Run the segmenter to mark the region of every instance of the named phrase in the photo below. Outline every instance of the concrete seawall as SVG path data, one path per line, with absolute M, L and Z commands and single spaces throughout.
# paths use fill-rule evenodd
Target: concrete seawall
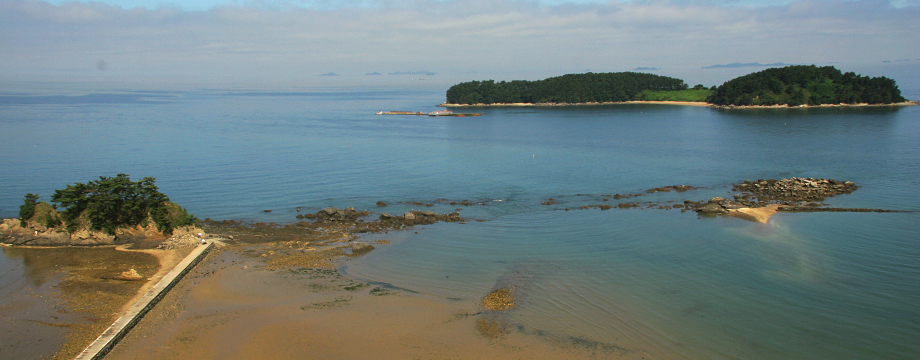
M 214 247 L 214 243 L 210 241 L 207 245 L 199 246 L 195 249 L 171 271 L 167 274 L 108 328 L 79 355 L 74 360 L 100 359 L 106 355 L 162 298 L 172 288 L 196 265 L 200 262 L 209 251 Z

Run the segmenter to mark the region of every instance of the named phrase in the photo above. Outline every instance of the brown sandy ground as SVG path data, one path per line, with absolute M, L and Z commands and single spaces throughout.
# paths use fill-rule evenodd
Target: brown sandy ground
M 757 208 L 742 208 L 728 211 L 728 215 L 760 223 L 767 223 L 772 216 L 778 212 L 780 205 L 774 204 Z
M 239 243 L 213 252 L 173 289 L 106 358 L 115 359 L 384 359 L 636 359 L 651 358 L 647 353 L 614 344 L 597 343 L 589 340 L 547 336 L 527 331 L 512 323 L 503 313 L 484 309 L 481 299 L 459 300 L 443 299 L 384 286 L 373 285 L 347 278 L 328 266 L 338 256 L 329 252 L 289 251 L 282 243 Z M 299 248 L 288 240 L 287 248 Z
M 702 102 L 670 101 L 627 101 L 625 102 L 603 102 L 581 103 L 509 103 L 487 104 L 474 104 L 470 105 L 466 104 L 456 104 L 444 103 L 437 105 L 440 107 L 538 107 L 561 106 L 585 106 L 608 105 L 631 104 L 654 104 L 673 105 L 696 106 L 700 106 L 707 107 L 713 104 Z

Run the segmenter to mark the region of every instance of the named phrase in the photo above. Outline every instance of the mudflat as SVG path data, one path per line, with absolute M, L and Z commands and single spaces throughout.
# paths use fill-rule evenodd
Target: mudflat
M 261 358 L 284 359 L 399 359 L 416 358 L 435 359 L 478 358 L 519 359 L 640 359 L 651 357 L 641 350 L 613 344 L 603 344 L 577 339 L 545 336 L 520 330 L 506 313 L 485 308 L 481 299 L 443 299 L 387 286 L 367 283 L 351 279 L 328 267 L 271 266 L 271 252 L 278 244 L 237 244 L 212 252 L 181 282 L 107 355 L 107 359 L 248 359 Z
M 1 247 L 6 257 L 23 258 L 25 277 L 29 284 L 24 285 L 24 291 L 14 292 L 0 300 L 0 316 L 3 320 L 3 335 L 0 339 L 0 352 L 3 358 L 44 358 L 71 359 L 81 351 L 117 318 L 132 298 L 136 296 L 147 282 L 145 278 L 154 276 L 161 268 L 156 257 L 146 253 L 121 251 L 110 246 L 93 248 L 68 247 L 46 248 Z M 144 279 L 136 281 L 118 280 L 119 275 L 132 269 Z

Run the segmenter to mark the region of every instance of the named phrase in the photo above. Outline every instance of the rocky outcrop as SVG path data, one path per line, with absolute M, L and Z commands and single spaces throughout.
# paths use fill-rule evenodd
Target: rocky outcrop
M 649 189 L 650 190 L 646 190 L 646 193 L 665 192 L 675 191 L 680 192 L 684 192 L 690 190 L 697 189 L 691 186 L 685 185 L 674 185 L 672 186 L 667 186 Z
M 116 237 L 99 231 L 81 230 L 71 233 L 58 229 L 48 228 L 44 226 L 31 223 L 27 223 L 24 228 L 18 219 L 4 219 L 0 227 L 0 242 L 11 245 L 34 246 L 56 246 L 73 245 L 82 246 L 111 245 L 115 243 Z
M 388 213 L 381 213 L 377 221 L 365 222 L 365 218 L 370 215 L 370 211 L 356 211 L 352 206 L 344 209 L 338 209 L 334 207 L 329 207 L 314 214 L 297 215 L 298 219 L 316 220 L 312 223 L 312 226 L 318 226 L 322 224 L 327 224 L 331 222 L 343 225 L 354 224 L 359 232 L 379 231 L 385 229 L 398 229 L 415 225 L 421 225 L 432 224 L 438 222 L 452 222 L 463 221 L 458 212 L 453 212 L 446 214 L 439 214 L 432 211 L 411 210 L 401 215 L 392 215 Z
M 745 192 L 754 196 L 761 202 L 779 201 L 786 202 L 817 201 L 821 201 L 828 197 L 841 194 L 848 194 L 859 188 L 851 181 L 837 181 L 833 179 L 795 178 L 790 179 L 774 180 L 775 179 L 765 180 L 761 179 L 754 181 L 747 180 L 743 183 L 734 185 L 733 190 Z
M 725 214 L 731 211 L 746 208 L 758 208 L 773 204 L 778 204 L 797 209 L 804 208 L 813 208 L 818 205 L 813 203 L 807 207 L 803 207 L 803 202 L 810 202 L 823 201 L 825 198 L 841 194 L 848 194 L 859 188 L 853 182 L 830 179 L 800 178 L 791 178 L 778 180 L 773 179 L 765 180 L 761 179 L 754 181 L 747 180 L 740 184 L 735 184 L 732 189 L 743 193 L 734 195 L 732 199 L 716 197 L 706 202 L 685 201 L 684 206 L 701 214 Z
M 338 209 L 334 207 L 329 207 L 312 214 L 297 215 L 297 219 L 315 219 L 327 221 L 354 221 L 361 217 L 365 217 L 369 215 L 368 211 L 357 212 L 353 207 L 348 207 L 344 209 Z
M 354 241 L 356 242 L 351 242 L 351 256 L 356 256 L 364 254 L 371 251 L 375 249 L 374 246 L 364 242 Z
M 380 221 L 400 222 L 407 226 L 432 224 L 439 221 L 448 222 L 462 221 L 459 212 L 453 212 L 446 214 L 438 214 L 432 211 L 411 210 L 400 216 L 393 216 L 385 213 L 380 216 Z
M 104 232 L 86 229 L 80 229 L 70 233 L 58 228 L 50 228 L 30 222 L 24 228 L 18 219 L 4 219 L 0 226 L 0 243 L 24 246 L 95 246 L 121 244 L 138 240 L 157 238 L 165 238 L 164 234 L 158 230 L 152 224 L 146 227 L 137 226 L 130 228 L 120 228 L 115 230 L 115 236 Z M 203 232 L 199 228 L 190 226 L 173 229 L 173 236 L 179 236 L 185 234 Z
M 727 213 L 731 210 L 735 210 L 745 208 L 759 207 L 766 206 L 766 203 L 754 203 L 747 201 L 735 201 L 719 197 L 715 197 L 704 203 L 691 201 L 688 200 L 684 202 L 684 208 L 692 209 L 698 213 L 707 214 L 723 214 Z

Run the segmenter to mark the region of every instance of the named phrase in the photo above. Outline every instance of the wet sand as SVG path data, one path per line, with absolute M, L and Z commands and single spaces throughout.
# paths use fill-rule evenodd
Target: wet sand
M 124 304 L 119 312 L 123 313 L 141 298 L 149 289 L 155 285 L 190 253 L 194 248 L 190 247 L 167 250 L 153 249 L 135 250 L 131 249 L 127 246 L 122 245 L 116 247 L 116 250 L 126 252 L 143 253 L 151 255 L 155 257 L 159 264 L 159 269 L 144 282 L 135 295 Z
M 779 205 L 773 204 L 767 206 L 756 208 L 743 208 L 729 211 L 729 215 L 755 222 L 762 223 L 767 223 L 772 216 L 778 212 Z
M 353 280 L 327 268 L 291 266 L 284 267 L 270 266 L 270 256 L 261 256 L 276 247 L 272 245 L 233 245 L 210 254 L 171 291 L 109 355 L 106 359 L 246 359 L 261 358 L 284 359 L 396 359 L 419 358 L 432 359 L 465 358 L 532 359 L 646 359 L 653 357 L 637 349 L 576 339 L 546 336 L 520 330 L 505 313 L 484 309 L 481 299 L 450 300 Z
M 0 299 L 0 330 L 3 336 L 0 340 L 0 352 L 3 358 L 44 358 L 71 359 L 75 356 L 111 324 L 131 298 L 137 294 L 146 281 L 124 281 L 111 279 L 132 267 L 143 277 L 153 276 L 159 269 L 159 263 L 155 257 L 144 253 L 117 251 L 114 247 L 86 248 L 73 247 L 41 248 L 3 247 L 2 252 L 13 261 L 22 261 L 26 284 L 19 284 L 21 290 L 12 292 Z

